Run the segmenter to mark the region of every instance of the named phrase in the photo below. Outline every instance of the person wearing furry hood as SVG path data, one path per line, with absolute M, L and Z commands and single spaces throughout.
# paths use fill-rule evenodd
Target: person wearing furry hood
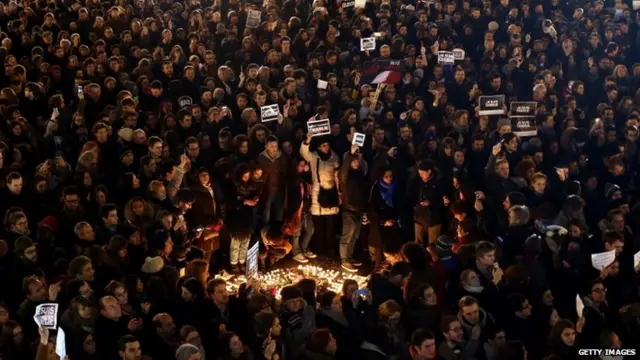
M 280 290 L 281 299 L 284 309 L 280 314 L 281 323 L 284 333 L 286 353 L 291 354 L 291 358 L 298 358 L 304 351 L 305 345 L 310 337 L 313 330 L 316 326 L 315 319 L 315 311 L 303 298 L 302 290 L 295 286 L 286 286 Z

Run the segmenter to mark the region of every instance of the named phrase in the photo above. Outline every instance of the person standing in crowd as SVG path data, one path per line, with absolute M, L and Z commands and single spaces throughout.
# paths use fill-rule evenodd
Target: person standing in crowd
M 322 137 L 314 139 L 310 132 L 306 139 L 301 145 L 300 150 L 300 154 L 309 164 L 312 178 L 311 209 L 311 213 L 314 225 L 314 244 L 318 249 L 322 249 L 321 253 L 325 256 L 331 256 L 335 251 L 336 234 L 335 227 L 335 216 L 339 211 L 340 199 L 338 183 L 339 158 L 331 148 L 328 138 Z M 315 258 L 315 253 L 308 252 L 303 255 L 308 258 Z M 311 152 L 310 147 L 313 141 L 316 145 L 316 150 Z

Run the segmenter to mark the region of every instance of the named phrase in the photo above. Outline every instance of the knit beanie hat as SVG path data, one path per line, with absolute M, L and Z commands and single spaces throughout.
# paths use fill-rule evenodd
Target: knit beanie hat
M 282 302 L 287 302 L 285 301 L 295 299 L 299 298 L 302 298 L 302 292 L 298 287 L 290 285 L 291 286 L 286 286 L 281 289 L 280 293 Z
M 27 236 L 20 236 L 15 240 L 14 245 L 14 249 L 15 253 L 20 255 L 21 254 L 28 248 L 34 245 L 34 243 L 32 239 L 31 239 Z
M 188 360 L 191 356 L 195 354 L 200 353 L 200 350 L 196 346 L 187 343 L 182 345 L 177 349 L 175 357 L 176 357 L 176 360 Z

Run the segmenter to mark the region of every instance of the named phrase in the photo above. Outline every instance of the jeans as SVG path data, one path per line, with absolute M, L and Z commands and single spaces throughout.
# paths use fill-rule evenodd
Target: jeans
M 231 265 L 244 264 L 246 261 L 249 244 L 251 239 L 251 234 L 246 236 L 232 236 L 230 246 L 230 261 Z
M 341 260 L 344 261 L 348 260 L 353 254 L 354 248 L 361 229 L 362 221 L 362 214 L 351 210 L 343 209 L 342 212 L 342 231 L 340 239 L 339 251 Z
M 292 252 L 294 256 L 299 254 L 307 250 L 311 239 L 314 233 L 314 228 L 311 216 L 307 212 L 303 212 L 302 216 L 300 229 L 294 235 L 292 239 Z
M 282 222 L 284 208 L 283 199 L 277 191 L 275 194 L 267 198 L 267 199 L 263 205 L 262 214 L 262 222 L 263 226 L 270 224 L 272 215 L 274 220 L 278 222 Z

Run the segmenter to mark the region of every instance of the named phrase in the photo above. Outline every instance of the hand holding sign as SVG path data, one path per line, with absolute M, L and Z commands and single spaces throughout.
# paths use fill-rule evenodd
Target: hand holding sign
M 364 144 L 366 136 L 365 134 L 356 132 L 356 133 L 353 134 L 353 137 L 352 144 L 357 145 L 360 147 L 364 146 Z
M 57 303 L 45 303 L 37 306 L 36 311 L 34 316 L 34 320 L 39 327 L 50 329 L 56 329 L 57 325 L 58 305 Z
M 615 249 L 610 251 L 601 253 L 592 254 L 591 257 L 592 266 L 598 270 L 603 270 L 613 263 L 616 257 L 616 253 Z

